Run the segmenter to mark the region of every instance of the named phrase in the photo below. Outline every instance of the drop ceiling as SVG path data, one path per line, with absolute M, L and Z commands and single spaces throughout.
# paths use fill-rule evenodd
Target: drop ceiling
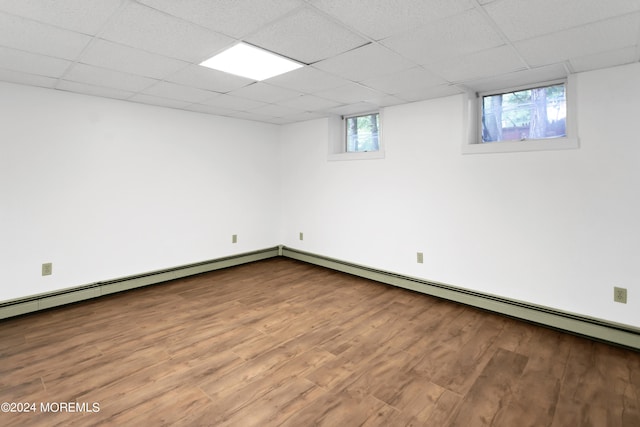
M 347 114 L 470 91 L 482 91 L 561 78 L 573 73 L 640 61 L 640 0 L 207 0 L 0 0 L 0 80 L 14 83 L 277 124 L 284 124 L 338 114 Z M 260 82 L 201 67 L 198 63 L 242 41 L 307 64 L 303 68 Z

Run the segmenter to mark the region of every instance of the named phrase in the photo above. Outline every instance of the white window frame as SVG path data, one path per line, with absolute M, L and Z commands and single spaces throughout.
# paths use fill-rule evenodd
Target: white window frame
M 384 113 L 383 109 L 375 111 L 367 111 L 360 113 L 343 116 L 333 116 L 328 119 L 328 138 L 329 142 L 328 151 L 328 160 L 332 161 L 353 160 L 361 160 L 382 159 L 385 157 L 383 132 L 384 126 L 383 121 Z M 372 114 L 379 114 L 378 139 L 378 145 L 379 149 L 377 151 L 347 152 L 346 129 L 346 118 L 370 115 Z
M 462 154 L 477 154 L 500 153 L 556 150 L 579 149 L 579 140 L 577 134 L 577 104 L 575 86 L 575 76 L 571 75 L 566 79 L 556 80 L 515 87 L 508 88 L 476 94 L 469 93 L 465 95 L 463 113 L 466 130 L 462 146 Z M 507 93 L 540 87 L 560 84 L 565 83 L 566 110 L 566 137 L 539 139 L 528 139 L 520 141 L 497 141 L 483 143 L 481 138 L 482 132 L 481 122 L 483 97 L 503 93 Z

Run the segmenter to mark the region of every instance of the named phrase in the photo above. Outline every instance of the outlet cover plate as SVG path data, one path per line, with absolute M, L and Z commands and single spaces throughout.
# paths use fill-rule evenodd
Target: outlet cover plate
M 627 302 L 627 289 L 625 288 L 618 287 L 614 287 L 614 301 L 617 302 L 626 304 Z
M 45 276 L 52 275 L 52 263 L 43 263 L 42 266 L 42 276 Z

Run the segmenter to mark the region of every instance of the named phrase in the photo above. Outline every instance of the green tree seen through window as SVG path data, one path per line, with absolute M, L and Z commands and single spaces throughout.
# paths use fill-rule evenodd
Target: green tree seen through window
M 566 136 L 566 96 L 564 83 L 550 86 L 540 87 L 483 97 L 482 110 L 482 142 L 553 138 Z
M 346 117 L 346 152 L 367 152 L 379 150 L 379 113 L 366 114 L 366 115 Z

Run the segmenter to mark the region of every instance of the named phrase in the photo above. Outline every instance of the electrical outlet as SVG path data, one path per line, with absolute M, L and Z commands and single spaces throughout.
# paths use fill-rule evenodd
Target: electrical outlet
M 614 302 L 617 302 L 626 304 L 627 302 L 627 290 L 626 288 L 614 287 Z
M 234 234 L 232 236 L 232 243 L 235 243 L 233 244 L 237 243 L 238 239 L 237 240 L 237 236 L 238 235 Z
M 417 263 L 421 263 L 422 265 L 423 261 L 423 253 L 421 252 L 417 252 Z
M 299 240 L 304 240 L 304 236 L 303 232 L 299 232 Z
M 42 266 L 42 276 L 52 275 L 52 263 L 43 263 Z

